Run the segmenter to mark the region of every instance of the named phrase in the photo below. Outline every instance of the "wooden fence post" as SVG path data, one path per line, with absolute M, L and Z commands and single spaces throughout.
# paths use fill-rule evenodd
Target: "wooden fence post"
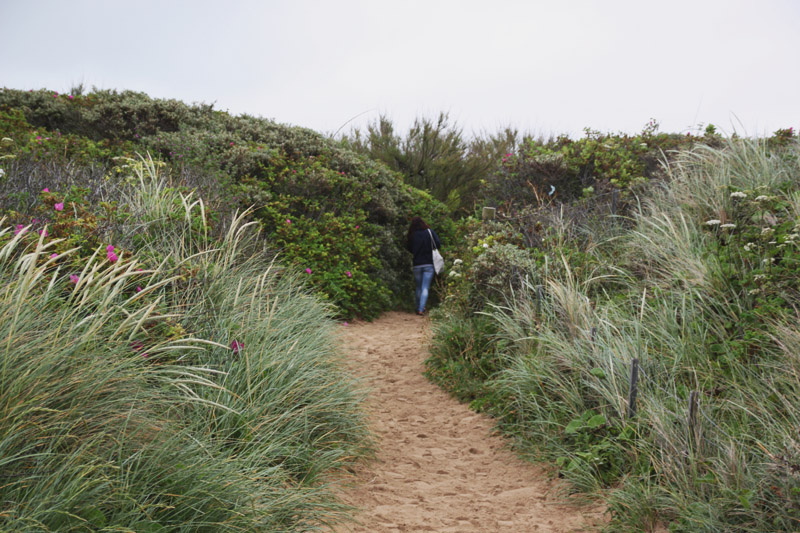
M 492 207 L 483 207 L 482 212 L 482 219 L 485 221 L 490 220 L 494 220 L 496 216 L 496 208 Z
M 636 415 L 636 401 L 638 389 L 639 363 L 638 358 L 634 358 L 631 364 L 630 385 L 629 389 L 628 410 L 627 415 L 629 420 Z
M 537 315 L 541 315 L 541 305 L 543 297 L 543 290 L 541 285 L 537 285 L 536 288 L 536 299 L 537 297 L 536 309 Z

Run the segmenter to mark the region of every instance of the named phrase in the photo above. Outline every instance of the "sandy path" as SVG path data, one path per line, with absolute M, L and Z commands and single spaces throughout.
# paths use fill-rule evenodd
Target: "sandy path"
M 603 522 L 601 510 L 569 507 L 558 503 L 553 485 L 538 467 L 522 461 L 507 449 L 505 440 L 495 432 L 491 419 L 471 411 L 424 378 L 422 372 L 429 339 L 429 320 L 410 314 L 390 313 L 371 323 L 354 323 L 341 329 L 355 373 L 366 378 L 371 388 L 369 403 L 371 422 L 379 440 L 376 460 L 363 466 L 357 473 L 357 484 L 344 494 L 345 501 L 362 509 L 356 517 L 360 524 L 339 526 L 336 531 L 375 532 L 415 531 L 464 532 L 480 531 L 547 532 L 583 531 Z

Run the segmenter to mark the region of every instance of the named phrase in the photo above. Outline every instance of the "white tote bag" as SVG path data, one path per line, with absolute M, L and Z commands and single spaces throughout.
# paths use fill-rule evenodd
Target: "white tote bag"
M 436 274 L 440 274 L 444 269 L 444 260 L 441 254 L 438 250 L 436 246 L 430 229 L 428 229 L 429 234 L 431 239 L 432 247 L 432 251 L 433 261 L 434 267 Z

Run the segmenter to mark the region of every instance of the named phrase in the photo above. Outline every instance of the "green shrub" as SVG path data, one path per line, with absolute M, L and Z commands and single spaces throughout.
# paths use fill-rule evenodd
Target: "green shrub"
M 327 486 L 331 475 L 368 451 L 369 440 L 355 383 L 342 371 L 329 310 L 309 294 L 298 277 L 274 262 L 274 256 L 257 242 L 253 224 L 243 224 L 241 215 L 230 223 L 224 240 L 210 240 L 204 202 L 167 185 L 156 177 L 156 165 L 146 161 L 129 167 L 136 178 L 115 192 L 125 199 L 126 210 L 94 227 L 75 247 L 65 249 L 70 237 L 0 225 L 0 280 L 5 288 L 0 299 L 0 332 L 4 340 L 0 365 L 0 473 L 1 527 L 5 530 L 213 530 L 217 531 L 314 529 L 342 517 L 343 508 Z M 42 203 L 74 203 L 51 218 L 53 232 L 81 231 L 82 213 L 90 212 L 83 196 L 63 197 L 55 190 Z M 90 254 L 84 247 L 101 234 L 109 239 Z M 109 249 L 105 243 L 128 240 L 133 244 Z
M 396 173 L 309 130 L 276 124 L 272 121 L 244 115 L 235 117 L 206 105 L 188 105 L 172 100 L 157 100 L 138 92 L 95 91 L 88 94 L 59 95 L 44 90 L 28 92 L 6 89 L 0 92 L 0 135 L 9 139 L 1 148 L 17 162 L 7 169 L 6 183 L 20 189 L 12 202 L 0 201 L 0 208 L 11 214 L 17 224 L 35 218 L 31 212 L 38 200 L 31 196 L 26 170 L 37 164 L 45 166 L 49 175 L 63 174 L 65 168 L 103 166 L 112 182 L 119 178 L 119 156 L 134 157 L 134 153 L 150 153 L 167 163 L 163 171 L 170 183 L 198 189 L 220 220 L 229 219 L 235 210 L 253 207 L 254 216 L 263 223 L 264 237 L 282 249 L 288 263 L 313 270 L 310 279 L 319 293 L 338 306 L 341 317 L 361 316 L 370 319 L 384 310 L 404 303 L 413 286 L 409 253 L 405 252 L 404 237 L 410 217 L 420 214 L 434 226 L 446 242 L 452 242 L 452 226 L 446 207 L 427 194 L 405 185 Z M 286 219 L 297 220 L 303 231 L 280 232 Z M 97 197 L 101 188 L 95 181 L 76 185 L 89 188 L 88 194 Z M 357 235 L 348 230 L 357 225 L 363 229 Z
M 620 201 L 627 199 L 629 190 L 635 190 L 653 178 L 662 177 L 661 161 L 675 150 L 688 148 L 700 141 L 717 143 L 715 136 L 703 138 L 673 134 L 658 133 L 658 124 L 652 121 L 638 135 L 608 134 L 588 129 L 584 138 L 574 141 L 564 135 L 547 141 L 529 139 L 515 152 L 506 153 L 495 171 L 486 181 L 482 191 L 491 204 L 511 211 L 526 205 L 543 205 L 554 201 L 568 202 L 584 197 L 609 193 L 614 190 L 622 191 Z M 619 212 L 624 209 L 620 203 Z
M 614 530 L 640 531 L 665 526 L 675 531 L 765 531 L 793 529 L 800 516 L 797 440 L 798 364 L 798 229 L 800 222 L 797 142 L 775 143 L 766 140 L 714 139 L 713 144 L 673 155 L 666 181 L 648 190 L 628 219 L 578 215 L 585 198 L 548 215 L 543 206 L 523 218 L 509 216 L 508 224 L 526 220 L 536 231 L 522 234 L 532 261 L 521 276 L 525 281 L 495 295 L 497 304 L 478 316 L 468 306 L 456 305 L 462 314 L 440 314 L 431 362 L 434 379 L 481 407 L 488 405 L 524 454 L 553 461 L 577 492 L 597 492 L 613 487 L 609 502 Z M 466 263 L 480 265 L 480 256 L 465 257 L 444 304 L 468 301 L 486 282 L 468 280 Z M 635 417 L 629 415 L 629 380 L 633 358 L 639 360 L 640 376 Z M 464 346 L 481 347 L 468 363 L 455 364 Z M 690 396 L 699 398 L 696 418 L 690 423 L 687 408 Z M 493 364 L 491 372 L 481 372 L 484 353 Z M 491 230 L 478 237 L 492 248 L 503 249 L 487 241 Z M 491 323 L 478 328 L 489 315 Z
M 518 141 L 517 131 L 507 129 L 495 136 L 478 136 L 468 139 L 458 125 L 450 121 L 447 113 L 440 113 L 436 119 L 417 118 L 403 138 L 397 134 L 390 119 L 384 115 L 368 126 L 365 135 L 356 129 L 348 136 L 343 137 L 342 144 L 385 164 L 391 169 L 401 174 L 407 184 L 429 192 L 433 197 L 447 205 L 451 212 L 461 214 L 471 211 L 480 199 L 479 190 L 482 182 L 491 171 L 500 155 L 513 149 Z

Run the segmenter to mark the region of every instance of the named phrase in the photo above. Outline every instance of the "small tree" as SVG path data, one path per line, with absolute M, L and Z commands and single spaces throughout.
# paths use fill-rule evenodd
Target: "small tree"
M 482 136 L 469 140 L 465 139 L 462 129 L 450 120 L 447 113 L 440 113 L 436 119 L 417 118 L 404 138 L 396 134 L 391 120 L 384 115 L 368 126 L 366 137 L 358 130 L 353 131 L 350 137 L 343 139 L 343 143 L 380 161 L 403 175 L 406 182 L 415 187 L 429 191 L 435 198 L 445 203 L 452 212 L 472 210 L 482 181 L 487 177 L 506 151 L 513 150 L 517 143 L 518 135 L 516 131 L 508 128 L 496 136 Z

